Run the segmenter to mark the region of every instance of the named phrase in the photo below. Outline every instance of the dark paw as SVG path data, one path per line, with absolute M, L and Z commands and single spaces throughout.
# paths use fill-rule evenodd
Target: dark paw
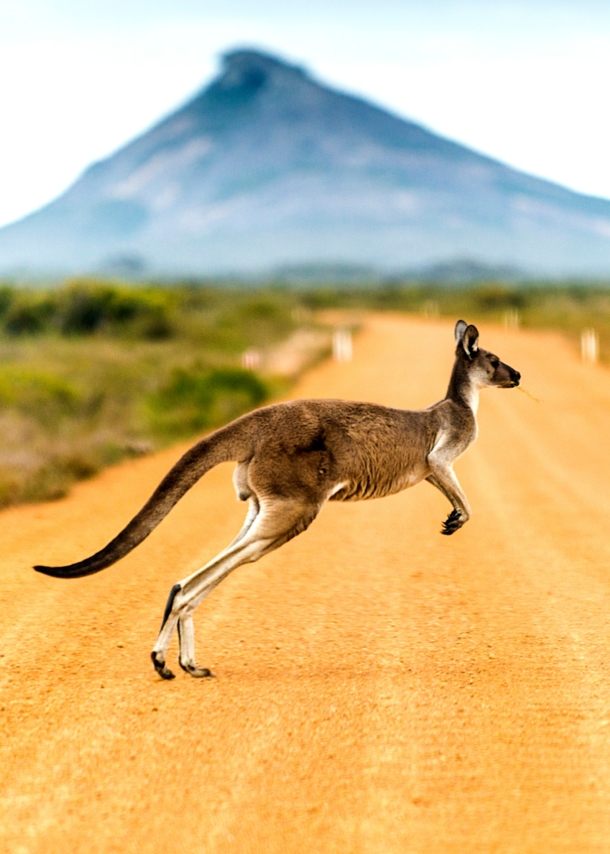
M 175 675 L 170 669 L 166 667 L 165 662 L 157 658 L 157 654 L 154 652 L 150 654 L 154 667 L 156 671 L 163 679 L 168 680 L 174 679 Z
M 454 509 L 443 523 L 443 528 L 441 532 L 444 535 L 451 535 L 462 526 L 461 515 L 458 510 Z
M 207 668 L 201 668 L 196 665 L 188 664 L 182 664 L 182 662 L 179 662 L 182 669 L 187 673 L 192 676 L 196 678 L 214 678 L 214 674 Z

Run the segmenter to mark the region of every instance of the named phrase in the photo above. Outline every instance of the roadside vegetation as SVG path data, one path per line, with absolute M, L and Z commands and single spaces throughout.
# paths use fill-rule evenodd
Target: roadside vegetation
M 229 292 L 197 286 L 141 287 L 86 280 L 69 282 L 57 289 L 0 288 L 0 506 L 64 496 L 72 483 L 128 456 L 146 453 L 177 440 L 190 437 L 227 421 L 287 390 L 290 380 L 241 367 L 244 350 L 263 352 L 289 337 L 297 329 L 292 296 L 278 292 L 234 290 Z
M 372 286 L 287 287 L 278 284 L 259 287 L 202 283 L 147 286 L 80 278 L 54 288 L 0 287 L 0 507 L 22 502 L 52 499 L 65 495 L 72 484 L 126 457 L 147 453 L 175 441 L 193 437 L 287 392 L 293 377 L 271 372 L 264 356 L 304 330 L 317 328 L 313 320 L 325 310 L 403 311 L 428 316 L 464 317 L 470 321 L 491 321 L 513 326 L 561 330 L 578 343 L 582 328 L 594 328 L 599 336 L 601 360 L 610 361 L 610 290 L 600 287 L 537 285 L 519 287 L 496 283 L 455 287 L 394 282 Z M 244 368 L 244 352 L 252 357 Z

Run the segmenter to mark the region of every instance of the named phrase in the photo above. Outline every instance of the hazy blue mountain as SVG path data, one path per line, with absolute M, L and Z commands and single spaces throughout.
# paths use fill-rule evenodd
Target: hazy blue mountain
M 57 272 L 107 270 L 186 275 L 225 272 L 256 272 L 288 265 L 353 265 L 399 271 L 468 257 L 483 264 L 506 265 L 544 274 L 610 274 L 610 201 L 584 196 L 516 171 L 361 100 L 321 86 L 302 69 L 255 51 L 241 50 L 226 54 L 221 75 L 186 105 L 104 161 L 93 164 L 73 186 L 50 205 L 0 230 L 0 271 L 23 270 Z

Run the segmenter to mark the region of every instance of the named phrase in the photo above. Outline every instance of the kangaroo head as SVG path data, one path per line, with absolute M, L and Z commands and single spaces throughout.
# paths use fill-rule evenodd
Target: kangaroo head
M 518 386 L 520 381 L 520 373 L 500 360 L 496 355 L 479 347 L 479 332 L 475 326 L 460 319 L 455 326 L 456 352 L 456 358 L 462 362 L 471 383 L 477 388 L 489 387 L 510 388 Z

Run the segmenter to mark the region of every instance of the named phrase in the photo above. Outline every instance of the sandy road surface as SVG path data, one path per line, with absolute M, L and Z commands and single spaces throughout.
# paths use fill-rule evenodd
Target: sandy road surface
M 171 684 L 157 679 L 148 659 L 170 585 L 226 545 L 241 524 L 244 509 L 233 497 L 228 466 L 217 468 L 193 489 L 149 539 L 121 563 L 94 577 L 62 582 L 30 572 L 30 564 L 73 561 L 100 547 L 131 517 L 179 453 L 175 450 L 110 470 L 60 503 L 11 510 L 0 516 L 0 851 L 12 854 L 103 852 L 215 852 L 379 854 L 438 852 L 610 852 L 610 464 L 609 460 L 610 372 L 583 365 L 558 337 L 490 330 L 481 341 L 523 372 L 524 384 L 544 401 L 538 405 L 515 391 L 488 391 L 481 397 L 480 438 L 456 467 L 473 507 L 473 520 L 452 538 L 437 533 L 449 509 L 444 498 L 426 483 L 391 499 L 327 507 L 308 532 L 256 565 L 238 569 L 196 614 L 198 661 L 214 669 L 217 679 L 197 681 L 181 673 Z M 453 357 L 450 324 L 374 318 L 358 340 L 351 365 L 323 364 L 297 389 L 299 396 L 341 396 L 417 408 L 442 396 Z

